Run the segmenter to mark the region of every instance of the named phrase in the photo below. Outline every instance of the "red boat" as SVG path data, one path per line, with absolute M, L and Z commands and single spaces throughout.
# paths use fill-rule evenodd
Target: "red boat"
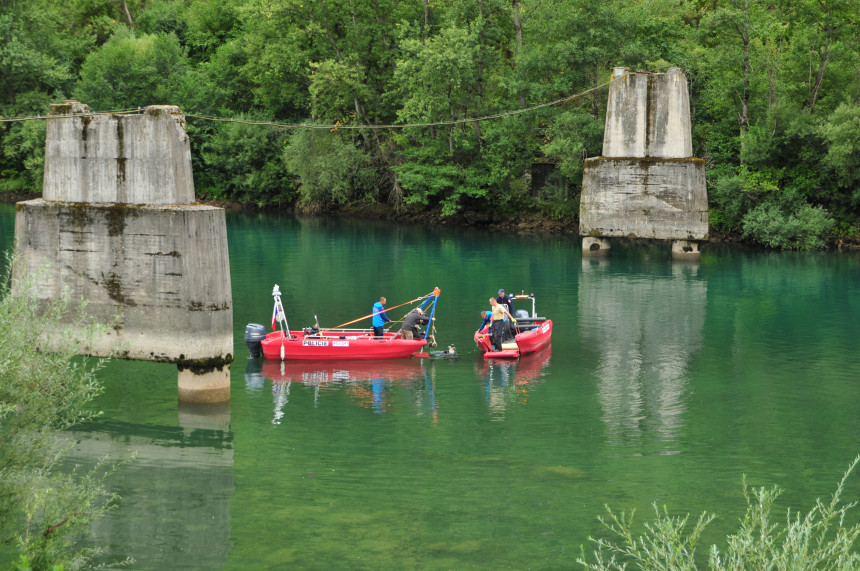
M 398 334 L 387 331 L 382 339 L 374 338 L 372 331 L 363 330 L 327 330 L 319 332 L 292 331 L 288 334 L 280 330 L 268 334 L 261 344 L 264 357 L 268 359 L 286 360 L 291 359 L 383 359 L 408 357 L 423 347 L 428 342 L 423 338 L 410 340 L 400 339 Z
M 534 294 L 522 294 L 514 295 L 514 300 L 531 300 L 531 314 L 526 310 L 517 310 L 515 317 L 517 321 L 515 326 L 516 333 L 513 339 L 504 342 L 499 350 L 494 350 L 489 332 L 490 324 L 488 324 L 475 333 L 474 338 L 477 346 L 484 354 L 484 359 L 497 358 L 516 358 L 539 350 L 550 343 L 552 331 L 552 321 L 544 317 L 537 317 Z
M 273 328 L 280 324 L 280 328 L 266 335 L 264 326 L 250 323 L 246 328 L 245 340 L 253 356 L 261 351 L 266 359 L 285 360 L 297 359 L 306 360 L 392 359 L 408 357 L 429 343 L 435 347 L 435 341 L 430 334 L 432 326 L 428 325 L 423 338 L 403 339 L 399 333 L 387 332 L 380 338 L 374 336 L 372 329 L 346 329 L 341 326 L 321 329 L 318 325 L 298 331 L 290 331 L 283 308 L 279 286 L 275 285 L 272 294 L 275 300 L 273 315 Z M 426 313 L 432 322 L 440 290 L 436 287 L 432 293 L 391 308 L 392 309 L 420 301 L 419 310 L 428 305 Z M 348 325 L 374 316 L 371 314 L 343 324 Z

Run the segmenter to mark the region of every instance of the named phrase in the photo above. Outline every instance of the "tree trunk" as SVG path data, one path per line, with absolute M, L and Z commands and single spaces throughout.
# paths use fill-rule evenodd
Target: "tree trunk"
M 512 0 L 513 20 L 515 32 L 516 44 L 518 48 L 518 52 L 522 48 L 523 44 L 522 35 L 522 25 L 520 15 L 519 0 Z
M 129 11 L 126 0 L 122 0 L 122 7 L 126 17 L 129 25 L 133 27 L 133 23 L 132 18 Z
M 519 0 L 512 0 L 513 21 L 514 25 L 515 35 L 517 50 L 515 58 L 518 56 L 523 46 L 522 31 L 522 23 L 520 17 L 520 11 Z M 521 92 L 518 97 L 521 108 L 526 108 L 526 100 L 524 95 Z
M 429 0 L 424 0 L 424 20 L 423 41 L 422 45 L 426 47 L 426 45 L 429 33 Z
M 816 104 L 818 95 L 822 84 L 826 69 L 830 62 L 830 48 L 831 42 L 829 37 L 826 44 L 819 53 L 819 62 L 818 69 L 814 77 L 814 81 L 810 80 L 810 84 L 809 98 L 806 104 L 810 114 L 814 113 L 814 108 Z M 810 69 L 813 63 L 810 60 Z
M 823 2 L 819 1 L 819 6 L 825 11 L 825 18 L 822 18 L 823 22 L 824 41 L 822 46 L 818 51 L 818 69 L 815 75 L 814 82 L 810 79 L 810 87 L 809 98 L 806 104 L 810 114 L 814 113 L 814 109 L 824 76 L 831 59 L 831 53 L 830 49 L 834 41 L 835 31 L 833 25 L 833 15 L 829 7 Z M 810 59 L 810 70 L 811 72 L 812 63 Z

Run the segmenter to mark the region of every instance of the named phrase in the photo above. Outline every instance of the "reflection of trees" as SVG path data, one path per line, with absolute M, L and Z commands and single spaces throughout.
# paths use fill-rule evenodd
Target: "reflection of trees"
M 534 387 L 543 380 L 550 362 L 551 352 L 551 344 L 536 353 L 521 357 L 517 360 L 499 359 L 481 359 L 476 366 L 477 373 L 485 379 L 485 396 L 490 414 L 494 420 L 502 420 L 509 406 L 526 404 L 529 394 Z
M 610 440 L 617 442 L 651 439 L 667 443 L 676 439 L 683 424 L 684 402 L 689 362 L 702 343 L 707 288 L 706 283 L 697 279 L 698 265 L 671 264 L 671 274 L 642 276 L 611 272 L 611 260 L 584 259 L 582 277 L 579 283 L 580 329 L 585 346 L 600 354 L 598 395 Z

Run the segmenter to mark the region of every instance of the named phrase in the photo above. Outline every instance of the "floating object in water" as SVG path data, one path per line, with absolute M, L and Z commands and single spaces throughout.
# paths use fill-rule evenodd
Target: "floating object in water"
M 442 351 L 433 351 L 428 354 L 426 353 L 416 354 L 416 356 L 425 357 L 433 359 L 458 359 L 460 358 L 456 351 L 455 345 L 449 345 L 447 349 Z

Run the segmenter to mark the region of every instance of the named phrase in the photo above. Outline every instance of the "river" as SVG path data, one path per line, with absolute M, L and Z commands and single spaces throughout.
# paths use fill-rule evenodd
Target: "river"
M 137 454 L 109 483 L 122 497 L 119 508 L 96 525 L 93 542 L 110 547 L 107 558 L 135 557 L 135 569 L 573 569 L 582 544 L 590 552 L 589 536 L 606 537 L 597 519 L 607 505 L 618 511 L 636 510 L 638 522 L 650 520 L 654 503 L 677 515 L 707 511 L 720 516 L 708 527 L 700 551 L 736 530 L 746 506 L 741 485 L 782 487 L 776 520 L 782 523 L 786 507 L 806 512 L 817 498 L 829 499 L 849 462 L 860 452 L 860 256 L 856 253 L 782 253 L 704 245 L 699 263 L 671 262 L 668 245 L 619 244 L 608 259 L 583 259 L 578 236 L 522 237 L 443 227 L 407 227 L 378 222 L 227 213 L 234 309 L 235 356 L 229 406 L 193 407 L 178 404 L 175 366 L 115 360 L 100 375 L 107 389 L 96 404 L 103 417 L 75 431 L 75 462 L 88 465 L 106 453 L 116 460 Z M 378 366 L 345 362 L 326 367 L 249 360 L 243 337 L 246 323 L 271 324 L 272 286 L 279 283 L 290 327 L 333 326 L 367 314 L 380 295 L 392 306 L 441 288 L 435 332 L 440 348 L 455 345 L 459 358 L 398 360 Z M 498 289 L 536 294 L 538 313 L 554 320 L 551 350 L 512 362 L 485 362 L 471 340 L 482 310 Z M 0 203 L 0 249 L 11 247 L 15 207 Z M 849 480 L 846 499 L 860 497 L 860 474 Z

